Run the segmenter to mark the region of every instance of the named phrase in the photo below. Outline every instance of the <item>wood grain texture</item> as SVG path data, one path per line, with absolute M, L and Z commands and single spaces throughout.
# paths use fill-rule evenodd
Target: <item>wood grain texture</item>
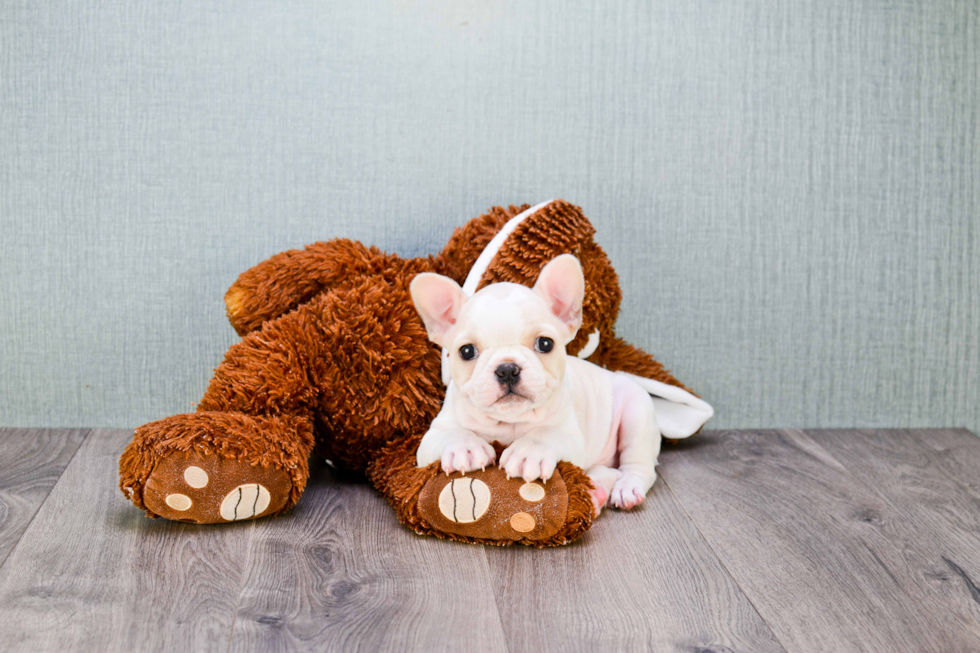
M 594 651 L 783 651 L 773 634 L 715 556 L 662 480 L 658 480 L 652 493 L 641 507 L 630 512 L 606 511 L 580 542 L 558 549 L 486 549 L 490 564 L 497 604 L 511 651 L 545 652 Z
M 292 650 L 561 651 L 969 651 L 980 649 L 980 439 L 961 429 L 928 430 L 708 432 L 663 452 L 658 485 L 639 511 L 605 513 L 580 542 L 559 549 L 486 548 L 416 536 L 399 525 L 387 504 L 363 480 L 319 470 L 296 511 L 280 518 L 217 526 L 197 526 L 144 518 L 116 489 L 117 457 L 131 436 L 129 431 L 24 432 L 0 429 L 0 497 L 13 496 L 0 536 L 16 542 L 0 570 L 0 649 L 7 651 L 185 651 Z M 43 500 L 17 542 L 16 532 L 31 504 Z M 71 458 L 45 500 L 38 495 Z
M 914 487 L 938 482 L 927 471 L 931 457 L 898 432 L 842 432 L 834 439 L 799 431 L 742 432 L 713 432 L 664 453 L 661 463 L 665 479 L 719 558 L 786 648 L 793 651 L 866 650 L 966 651 L 980 649 L 980 622 L 967 592 L 934 576 L 943 570 L 942 552 L 952 550 L 938 544 L 947 536 L 963 535 L 962 526 L 941 507 L 921 500 Z M 886 482 L 883 470 L 897 459 L 919 469 L 910 480 Z M 957 559 L 971 558 L 971 569 L 977 560 L 959 548 Z M 960 512 L 964 509 L 957 499 L 945 503 Z
M 944 614 L 952 627 L 974 632 L 980 649 L 980 483 L 980 439 L 964 430 L 925 430 L 919 431 L 877 430 L 871 431 L 834 430 L 808 432 L 811 437 L 833 452 L 836 457 L 889 506 L 900 520 L 899 524 L 888 524 L 883 517 L 870 512 L 864 516 L 867 522 L 904 542 L 901 574 L 921 586 L 936 603 L 931 612 Z
M 0 572 L 0 624 L 4 651 L 177 651 L 226 650 L 249 541 L 256 523 L 203 527 L 147 518 L 124 499 L 117 487 L 118 457 L 131 436 L 131 431 L 91 431 Z
M 333 474 L 321 468 L 296 509 L 287 516 L 263 522 L 255 533 L 244 581 L 230 650 L 292 651 L 297 650 L 338 651 L 460 651 L 491 652 L 507 650 L 482 547 L 421 537 L 402 527 L 389 506 L 370 485 L 343 477 L 337 482 Z
M 0 563 L 1 567 L 70 461 L 87 434 L 89 429 L 0 429 Z
M 980 499 L 980 451 L 978 436 L 965 429 L 914 429 L 908 431 L 931 451 L 936 469 L 944 476 L 957 483 L 959 489 L 953 488 L 950 492 L 965 493 L 974 498 Z

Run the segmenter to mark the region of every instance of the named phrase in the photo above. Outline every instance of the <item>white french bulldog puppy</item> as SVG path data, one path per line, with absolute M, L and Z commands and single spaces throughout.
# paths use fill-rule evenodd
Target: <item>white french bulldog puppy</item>
M 445 473 L 479 470 L 494 462 L 495 452 L 490 443 L 496 440 L 507 447 L 498 460 L 508 477 L 521 477 L 526 481 L 551 478 L 558 461 L 568 461 L 586 470 L 596 488 L 592 494 L 597 514 L 607 503 L 626 510 L 642 502 L 657 478 L 655 470 L 661 441 L 651 397 L 627 376 L 567 355 L 565 349 L 581 325 L 585 281 L 578 259 L 566 253 L 545 265 L 533 289 L 513 283 L 493 283 L 468 298 L 457 283 L 447 277 L 431 273 L 418 274 L 411 283 L 411 295 L 431 340 L 449 351 L 452 378 L 441 410 L 422 439 L 416 456 L 419 467 L 440 460 Z

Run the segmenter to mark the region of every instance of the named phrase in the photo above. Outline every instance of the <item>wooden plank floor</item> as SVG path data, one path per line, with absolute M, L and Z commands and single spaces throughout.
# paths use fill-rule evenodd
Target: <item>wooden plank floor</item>
M 363 480 L 318 468 L 298 509 L 281 518 L 220 526 L 195 526 L 146 518 L 123 499 L 116 486 L 118 457 L 131 431 L 0 429 L 0 651 L 531 651 L 980 651 L 980 439 L 965 430 L 730 431 L 705 433 L 663 452 L 658 483 L 645 504 L 630 513 L 606 512 L 580 542 L 555 550 L 479 547 L 417 536 L 400 526 L 384 500 Z

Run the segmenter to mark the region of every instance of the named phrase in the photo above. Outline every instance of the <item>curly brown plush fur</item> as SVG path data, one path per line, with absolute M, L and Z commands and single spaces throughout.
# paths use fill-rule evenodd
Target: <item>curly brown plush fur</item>
M 242 496 L 254 497 L 247 518 L 287 511 L 299 500 L 308 478 L 308 458 L 315 444 L 335 465 L 364 472 L 396 510 L 402 522 L 415 531 L 459 540 L 495 544 L 521 543 L 542 546 L 564 544 L 577 538 L 592 524 L 591 484 L 583 471 L 565 462 L 559 466 L 565 512 L 560 524 L 537 524 L 534 531 L 521 535 L 505 525 L 476 537 L 434 527 L 418 497 L 439 472 L 435 465 L 419 469 L 414 461 L 417 444 L 439 410 L 445 390 L 440 379 L 440 350 L 429 342 L 408 290 L 412 277 L 421 272 L 439 272 L 462 283 L 477 257 L 507 221 L 528 207 L 494 208 L 455 231 L 440 254 L 408 260 L 347 239 L 337 239 L 276 255 L 242 274 L 226 295 L 228 317 L 243 339 L 229 349 L 194 414 L 174 416 L 139 427 L 120 461 L 120 485 L 129 500 L 152 516 L 200 522 L 229 521 L 221 497 L 238 493 L 233 519 L 239 519 Z M 594 228 L 576 206 L 556 200 L 522 222 L 493 259 L 480 285 L 506 280 L 532 286 L 544 264 L 561 253 L 574 253 L 582 262 L 587 284 L 581 331 L 567 351 L 578 353 L 594 330 L 601 333 L 599 348 L 587 359 L 598 364 L 684 387 L 650 356 L 617 338 L 613 330 L 621 298 L 617 277 L 604 251 L 593 241 Z M 205 475 L 208 484 L 200 488 L 180 476 L 191 465 Z

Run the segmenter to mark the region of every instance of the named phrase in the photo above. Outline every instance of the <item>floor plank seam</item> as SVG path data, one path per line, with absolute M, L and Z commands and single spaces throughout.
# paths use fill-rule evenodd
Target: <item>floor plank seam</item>
M 23 530 L 17 542 L 10 550 L 2 561 L 0 561 L 0 575 L 4 570 L 7 562 L 18 548 L 23 540 L 25 534 L 29 531 L 41 509 L 49 499 L 55 489 L 62 481 L 66 472 L 74 460 L 79 451 L 87 440 L 93 429 L 85 429 L 82 434 L 81 440 L 62 470 L 57 480 L 49 489 L 43 500 L 39 503 L 26 527 Z
M 255 520 L 252 520 L 249 532 L 249 537 L 245 561 L 242 570 L 236 601 L 236 605 L 232 615 L 229 634 L 227 653 L 231 653 L 234 637 L 235 628 L 237 623 L 237 616 L 239 612 L 245 583 L 254 544 L 254 535 L 257 527 Z
M 489 579 L 493 590 L 494 605 L 498 623 L 503 637 L 505 651 L 512 653 L 509 647 L 508 632 L 504 626 L 501 614 L 501 610 L 500 601 L 497 590 L 497 583 L 493 576 L 489 558 L 487 555 L 487 545 L 480 544 Z
M 759 610 L 752 598 L 734 576 L 722 557 L 718 553 L 710 542 L 678 496 L 671 487 L 665 475 L 661 474 L 663 480 L 665 485 L 675 499 L 678 505 L 694 526 L 699 535 L 729 577 L 751 606 L 756 614 L 769 631 L 775 641 L 782 647 L 783 651 L 789 651 L 784 641 L 778 637 L 771 624 L 763 615 Z

